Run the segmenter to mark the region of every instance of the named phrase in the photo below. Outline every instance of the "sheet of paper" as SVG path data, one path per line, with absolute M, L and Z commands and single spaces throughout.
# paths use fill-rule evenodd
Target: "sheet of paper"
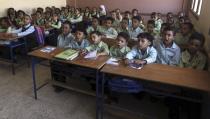
M 96 49 L 95 51 L 89 52 L 84 58 L 88 59 L 92 59 L 96 58 L 97 54 L 97 53 Z
M 42 52 L 49 53 L 53 51 L 54 49 L 55 51 L 55 47 L 45 47 L 40 50 Z
M 115 65 L 119 65 L 119 61 L 118 63 L 119 59 L 115 58 L 111 58 L 105 63 L 108 64 Z

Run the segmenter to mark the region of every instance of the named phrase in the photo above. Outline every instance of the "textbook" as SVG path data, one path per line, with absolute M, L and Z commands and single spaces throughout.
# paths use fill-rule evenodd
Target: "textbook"
M 76 58 L 79 54 L 79 51 L 71 49 L 68 49 L 56 55 L 55 58 L 66 60 L 72 60 Z

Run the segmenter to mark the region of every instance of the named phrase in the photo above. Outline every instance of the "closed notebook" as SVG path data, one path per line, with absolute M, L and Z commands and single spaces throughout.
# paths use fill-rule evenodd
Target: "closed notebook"
M 56 55 L 55 58 L 67 60 L 72 60 L 78 56 L 79 55 L 79 51 L 71 49 L 67 49 L 69 50 L 66 50 Z

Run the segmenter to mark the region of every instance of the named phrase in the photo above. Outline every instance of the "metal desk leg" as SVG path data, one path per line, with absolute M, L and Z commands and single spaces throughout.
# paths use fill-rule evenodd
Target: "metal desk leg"
M 33 56 L 32 59 L 32 74 L 33 86 L 34 96 L 37 101 L 37 92 L 36 83 L 35 70 L 36 60 Z
M 100 106 L 99 97 L 100 99 L 99 94 L 99 72 L 97 69 L 96 74 L 96 119 L 100 119 L 99 115 L 100 117 Z
M 15 71 L 14 62 L 14 58 L 13 47 L 9 46 L 10 50 L 10 56 L 12 63 L 12 74 L 15 75 Z
M 102 80 L 101 89 L 102 87 L 101 92 L 101 106 L 100 104 L 101 112 L 101 119 L 103 119 L 104 105 L 104 92 L 105 78 L 105 73 L 102 73 Z

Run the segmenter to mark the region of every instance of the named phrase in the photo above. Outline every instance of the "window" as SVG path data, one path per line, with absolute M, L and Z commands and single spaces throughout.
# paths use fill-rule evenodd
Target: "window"
M 193 12 L 194 14 L 195 12 L 195 15 L 199 16 L 201 12 L 201 9 L 203 0 L 192 0 L 191 5 L 191 9 Z

